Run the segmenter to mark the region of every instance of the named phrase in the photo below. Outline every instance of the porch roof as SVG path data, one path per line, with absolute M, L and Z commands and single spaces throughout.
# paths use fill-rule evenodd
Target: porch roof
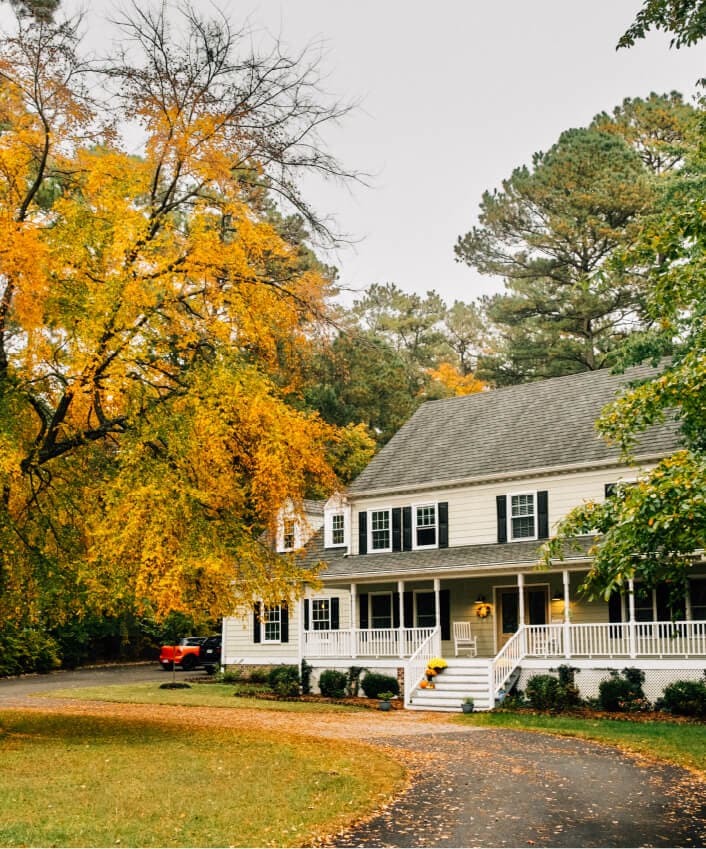
M 345 555 L 344 550 L 328 549 L 323 548 L 323 531 L 319 531 L 308 544 L 304 562 L 310 568 L 321 562 L 326 564 L 319 577 L 325 582 L 341 579 L 366 579 L 413 576 L 418 577 L 429 573 L 438 574 L 510 568 L 532 569 L 539 561 L 539 549 L 542 543 L 535 540 L 518 542 L 468 545 L 447 548 L 359 555 Z M 577 549 L 565 545 L 564 556 L 567 562 L 590 563 L 588 552 L 595 539 L 591 536 L 576 539 Z

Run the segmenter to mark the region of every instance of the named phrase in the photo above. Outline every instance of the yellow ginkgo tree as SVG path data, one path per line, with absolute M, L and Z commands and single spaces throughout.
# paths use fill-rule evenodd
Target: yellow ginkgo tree
M 121 23 L 124 39 L 119 57 L 99 63 L 82 61 L 76 23 L 20 17 L 0 49 L 0 619 L 50 626 L 88 610 L 111 613 L 128 608 L 161 616 L 176 609 L 211 618 L 254 596 L 281 600 L 302 575 L 296 561 L 273 558 L 264 540 L 284 502 L 300 503 L 307 491 L 331 489 L 336 480 L 327 458 L 342 435 L 303 407 L 298 365 L 324 319 L 333 278 L 301 241 L 290 237 L 279 197 L 309 229 L 326 236 L 326 228 L 298 193 L 296 179 L 301 168 L 343 177 L 342 168 L 318 144 L 316 128 L 346 112 L 318 95 L 315 68 L 302 57 L 240 55 L 248 34 L 233 31 L 225 18 L 206 19 L 186 7 L 178 13 L 163 3 L 155 12 L 137 4 Z M 124 128 L 140 141 L 139 155 L 127 151 Z

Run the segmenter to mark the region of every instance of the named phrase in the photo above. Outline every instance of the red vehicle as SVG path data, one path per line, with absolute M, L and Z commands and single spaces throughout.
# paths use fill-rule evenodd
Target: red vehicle
M 162 646 L 159 660 L 162 666 L 166 670 L 171 670 L 174 664 L 180 665 L 183 670 L 190 670 L 196 667 L 200 662 L 199 652 L 201 644 L 205 641 L 206 637 L 185 637 L 175 646 L 168 645 Z

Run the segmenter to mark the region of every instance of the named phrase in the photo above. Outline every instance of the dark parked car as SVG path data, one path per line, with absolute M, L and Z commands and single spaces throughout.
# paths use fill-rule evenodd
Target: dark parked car
M 199 648 L 199 662 L 209 674 L 214 672 L 221 662 L 221 657 L 222 639 L 220 635 L 206 638 Z

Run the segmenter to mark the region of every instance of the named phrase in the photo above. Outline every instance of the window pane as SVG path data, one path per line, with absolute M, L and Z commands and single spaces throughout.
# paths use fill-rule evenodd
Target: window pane
M 390 516 L 389 511 L 372 511 L 371 516 L 371 547 L 373 550 L 378 549 L 386 549 L 390 547 Z
M 345 541 L 344 529 L 345 531 L 344 520 L 344 514 L 334 514 L 332 517 L 332 543 L 335 545 L 343 545 Z
M 281 631 L 280 627 L 281 619 L 281 609 L 279 605 L 278 606 L 268 607 L 265 608 L 264 637 L 265 642 L 279 642 L 281 638 Z
M 330 599 L 316 599 L 312 601 L 312 622 L 313 630 L 330 630 Z
M 535 536 L 534 494 L 511 495 L 511 538 L 516 539 L 527 538 L 531 538 Z
M 283 527 L 283 549 L 293 549 L 295 546 L 295 524 L 293 520 L 284 520 Z
M 416 602 L 416 627 L 432 627 L 436 625 L 435 604 L 435 596 L 434 592 L 423 592 L 415 594 Z
M 416 542 L 417 546 L 436 545 L 436 507 L 432 505 L 416 507 Z

